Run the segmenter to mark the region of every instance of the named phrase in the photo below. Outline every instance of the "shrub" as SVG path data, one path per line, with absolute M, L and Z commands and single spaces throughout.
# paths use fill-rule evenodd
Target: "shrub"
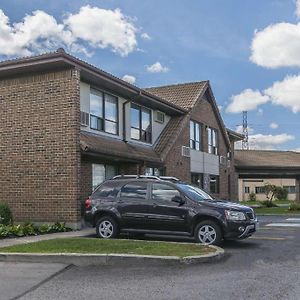
M 279 200 L 287 200 L 288 198 L 288 191 L 287 189 L 280 186 L 278 186 L 277 188 L 276 186 L 275 195 L 276 199 Z
M 300 211 L 300 203 L 293 202 L 295 203 L 291 203 L 289 209 L 291 211 Z
M 32 223 L 28 222 L 23 225 L 6 225 L 0 224 L 0 238 L 13 237 L 19 237 L 33 235 L 50 233 L 61 232 L 71 231 L 71 229 L 65 226 L 65 223 L 60 223 L 58 222 L 52 225 L 48 224 L 44 224 L 39 227 L 35 227 Z
M 267 201 L 262 201 L 261 204 L 266 207 L 269 208 L 273 207 L 277 207 L 277 205 L 273 202 L 269 200 L 265 200 Z
M 256 194 L 253 192 L 252 191 L 249 195 L 249 201 L 256 201 Z
M 0 203 L 0 224 L 7 225 L 9 225 L 13 223 L 13 218 L 12 213 L 8 205 L 9 204 L 4 203 Z

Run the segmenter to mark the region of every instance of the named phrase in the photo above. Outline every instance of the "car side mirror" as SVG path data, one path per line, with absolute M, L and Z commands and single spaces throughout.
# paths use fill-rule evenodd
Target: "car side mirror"
M 181 204 L 181 205 L 185 203 L 185 201 L 182 197 L 177 195 L 178 196 L 174 196 L 172 199 L 172 201 L 177 203 Z

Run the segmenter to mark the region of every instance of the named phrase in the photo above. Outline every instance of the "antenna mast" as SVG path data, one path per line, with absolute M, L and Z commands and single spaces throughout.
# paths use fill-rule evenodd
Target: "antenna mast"
M 242 113 L 243 119 L 243 130 L 244 140 L 242 142 L 242 150 L 249 150 L 248 133 L 248 126 L 247 115 L 247 111 L 243 111 Z

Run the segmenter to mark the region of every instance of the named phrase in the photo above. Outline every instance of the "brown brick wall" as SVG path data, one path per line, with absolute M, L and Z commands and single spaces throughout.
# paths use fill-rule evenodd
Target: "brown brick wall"
M 0 80 L 0 102 L 2 114 L 0 114 L 0 187 L 0 201 L 8 202 L 13 212 L 16 221 L 25 221 L 48 222 L 62 221 L 74 223 L 80 221 L 79 188 L 80 156 L 79 140 L 80 122 L 79 70 L 71 69 L 42 74 L 29 75 L 22 77 Z
M 225 137 L 222 133 L 221 128 L 216 115 L 210 102 L 204 99 L 200 99 L 194 107 L 191 113 L 190 118 L 193 120 L 203 124 L 202 128 L 203 140 L 202 138 L 203 146 L 203 151 L 208 153 L 208 140 L 206 127 L 208 126 L 218 130 L 218 155 L 227 157 L 227 153 L 229 149 L 225 141 Z M 228 181 L 230 173 L 230 168 L 227 168 L 227 166 L 220 166 L 220 183 L 219 187 L 221 192 L 215 196 L 225 199 L 229 199 L 229 190 L 230 190 Z
M 190 162 L 190 158 L 182 156 L 182 146 L 186 146 L 189 147 L 189 128 L 188 115 L 185 120 L 186 124 L 180 133 L 179 131 L 176 141 L 167 155 L 165 160 L 166 172 L 166 176 L 173 176 L 178 178 L 184 181 L 189 182 L 191 181 Z

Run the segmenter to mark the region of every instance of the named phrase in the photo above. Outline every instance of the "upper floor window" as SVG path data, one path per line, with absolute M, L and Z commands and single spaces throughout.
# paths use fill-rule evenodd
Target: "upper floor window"
M 139 140 L 144 142 L 151 143 L 152 139 L 152 133 L 151 114 L 151 110 L 148 109 L 134 104 L 131 104 L 131 138 L 137 140 Z
M 207 128 L 208 142 L 208 153 L 217 155 L 218 153 L 218 134 L 217 130 L 209 127 Z
M 90 127 L 93 129 L 113 134 L 118 134 L 118 98 L 100 91 L 92 90 L 90 96 Z
M 201 139 L 201 128 L 202 128 L 201 124 L 193 121 L 190 121 L 190 148 L 193 149 L 198 150 L 202 150 Z

